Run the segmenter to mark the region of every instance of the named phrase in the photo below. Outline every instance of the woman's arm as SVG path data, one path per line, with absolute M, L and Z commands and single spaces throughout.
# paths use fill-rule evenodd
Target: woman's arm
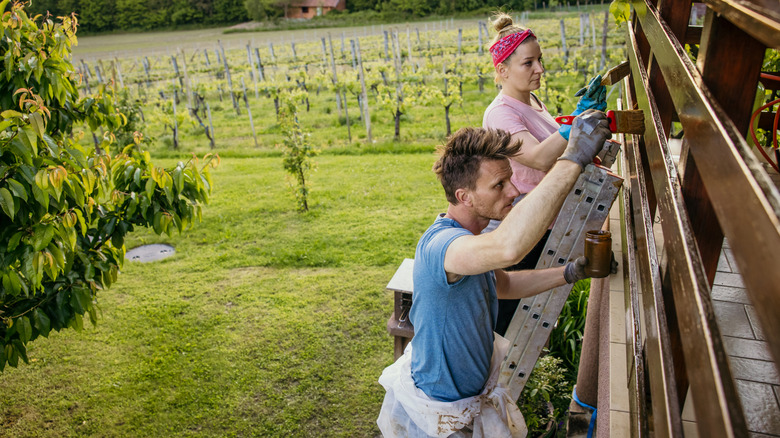
M 512 139 L 522 141 L 522 146 L 517 155 L 511 158 L 519 163 L 537 170 L 545 171 L 549 171 L 563 152 L 567 145 L 567 140 L 560 134 L 557 131 L 541 142 L 528 131 L 524 130 L 512 135 Z

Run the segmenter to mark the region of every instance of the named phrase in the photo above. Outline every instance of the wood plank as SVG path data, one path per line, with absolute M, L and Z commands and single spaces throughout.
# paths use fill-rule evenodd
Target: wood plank
M 641 19 L 656 52 L 664 52 L 658 58 L 670 89 L 679 116 L 689 142 L 696 141 L 690 147 L 713 204 L 719 222 L 728 238 L 751 299 L 756 306 L 758 317 L 766 333 L 780 333 L 780 302 L 777 298 L 777 286 L 780 282 L 780 270 L 765 270 L 766 260 L 780 260 L 780 193 L 738 130 L 712 96 L 698 71 L 688 59 L 682 47 L 674 43 L 658 20 L 654 10 L 650 9 Z M 780 364 L 780 338 L 770 339 L 770 347 L 776 362 Z
M 718 437 L 742 436 L 747 434 L 744 417 L 739 402 L 734 382 L 729 371 L 727 359 L 709 297 L 709 287 L 699 258 L 693 233 L 685 211 L 678 175 L 666 142 L 652 91 L 647 86 L 647 74 L 637 59 L 632 59 L 632 71 L 636 89 L 646 91 L 637 95 L 639 106 L 645 113 L 647 130 L 645 139 L 661 215 L 665 248 L 671 249 L 666 252 L 679 323 L 681 328 L 686 362 L 697 366 L 688 373 L 698 421 L 699 436 Z M 679 43 L 661 21 L 652 5 L 646 3 L 647 12 L 639 16 L 648 39 L 663 70 L 668 59 L 674 57 L 669 48 L 678 49 L 676 59 L 681 60 L 687 56 Z M 663 72 L 670 87 L 677 87 L 680 79 Z M 629 49 L 632 57 L 635 44 L 631 31 L 632 40 Z M 690 84 L 693 90 L 697 89 L 696 85 Z

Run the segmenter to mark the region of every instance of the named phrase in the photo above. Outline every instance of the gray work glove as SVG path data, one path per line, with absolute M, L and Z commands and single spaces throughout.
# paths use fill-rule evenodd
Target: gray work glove
M 575 162 L 584 170 L 585 166 L 593 161 L 593 159 L 602 149 L 605 141 L 611 137 L 608 120 L 605 113 L 591 109 L 584 112 L 579 116 L 575 118 L 573 122 L 568 144 L 562 155 L 558 160 L 567 160 Z
M 585 273 L 585 267 L 588 263 L 588 259 L 584 256 L 580 256 L 574 261 L 569 263 L 565 266 L 564 273 L 564 278 L 567 283 L 570 284 L 589 277 Z

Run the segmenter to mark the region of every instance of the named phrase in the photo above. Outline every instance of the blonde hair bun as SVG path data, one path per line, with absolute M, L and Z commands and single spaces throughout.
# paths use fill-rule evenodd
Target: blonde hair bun
M 507 14 L 502 12 L 497 14 L 494 19 L 492 23 L 494 29 L 497 33 L 501 33 L 503 30 L 507 30 L 513 26 L 513 20 L 511 16 Z

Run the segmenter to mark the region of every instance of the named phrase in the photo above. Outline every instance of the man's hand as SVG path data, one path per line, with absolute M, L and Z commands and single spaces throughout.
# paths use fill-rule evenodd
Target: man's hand
M 606 140 L 611 137 L 608 120 L 605 114 L 599 111 L 591 110 L 587 110 L 580 116 L 574 119 L 568 145 L 561 156 L 558 160 L 567 160 L 575 162 L 583 169 L 588 164 L 592 162 L 594 157 L 600 152 Z
M 574 261 L 569 263 L 565 266 L 564 273 L 564 278 L 567 283 L 571 284 L 583 279 L 588 278 L 585 272 L 585 267 L 588 263 L 588 259 L 584 256 L 580 256 Z

